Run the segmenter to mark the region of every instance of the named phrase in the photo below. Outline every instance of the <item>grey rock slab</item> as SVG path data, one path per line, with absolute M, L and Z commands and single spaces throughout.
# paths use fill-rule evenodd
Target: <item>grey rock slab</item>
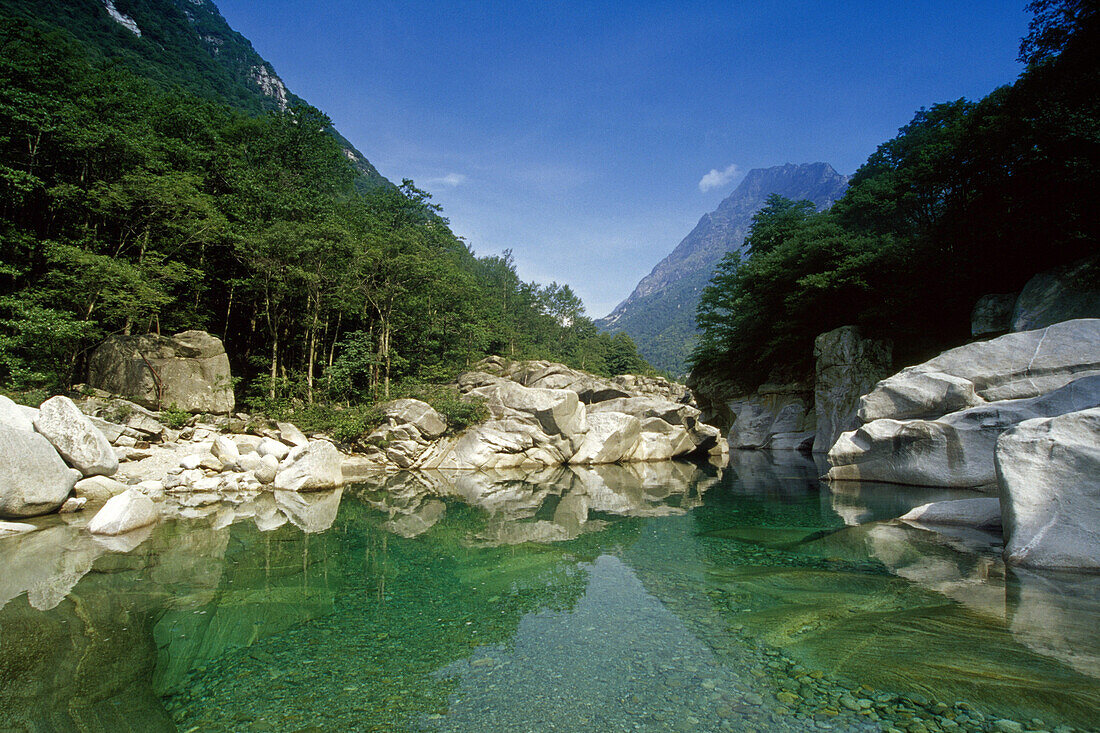
M 579 435 L 586 431 L 586 410 L 575 392 L 559 389 L 529 388 L 508 380 L 498 380 L 491 384 L 471 390 L 468 394 L 485 399 L 492 416 L 499 418 L 528 415 L 534 419 L 546 434 L 568 437 Z
M 152 334 L 132 336 L 111 336 L 94 351 L 89 359 L 88 386 L 119 395 L 152 409 L 160 409 L 175 406 L 186 411 L 228 414 L 234 411 L 234 398 L 229 360 L 221 341 L 205 331 L 185 331 L 169 337 Z
M 1100 257 L 1095 256 L 1035 275 L 1025 286 L 1016 300 L 1011 317 L 1011 328 L 1015 331 L 1033 330 L 1063 321 L 1082 318 L 1100 318 Z
M 51 512 L 59 508 L 65 500 L 81 475 L 78 471 L 69 468 L 49 441 L 40 434 L 0 425 L 0 517 L 16 518 L 34 516 Z
M 37 530 L 35 525 L 27 523 L 21 523 L 4 521 L 0 521 L 0 538 L 23 534 Z
M 290 448 L 282 442 L 269 437 L 264 437 L 257 446 L 256 451 L 262 456 L 270 455 L 274 456 L 277 462 L 283 460 L 290 453 Z
M 110 499 L 89 522 L 88 529 L 92 534 L 107 535 L 118 535 L 156 523 L 160 515 L 152 500 L 135 487 L 130 489 Z
M 1048 568 L 1100 569 L 1100 407 L 1054 416 L 1025 421 L 1001 435 L 996 448 L 996 466 L 1004 517 L 1005 561 L 1011 564 Z
M 86 498 L 90 504 L 102 504 L 111 498 L 127 490 L 127 485 L 110 477 L 100 476 L 91 476 L 77 481 L 73 489 L 74 495 L 79 498 Z
M 860 424 L 857 415 L 860 397 L 873 389 L 876 383 L 891 374 L 892 354 L 890 345 L 885 342 L 864 338 L 856 326 L 845 326 L 822 334 L 815 339 L 815 383 L 814 406 L 816 418 L 816 433 L 812 446 L 815 452 L 827 452 L 843 432 L 854 429 Z M 796 432 L 802 428 L 793 428 L 785 432 Z M 778 427 L 774 432 L 784 432 Z
M 211 450 L 212 455 L 220 460 L 224 469 L 229 470 L 238 470 L 240 467 L 240 461 L 241 457 L 238 446 L 229 436 L 219 435 L 214 440 Z
M 995 490 L 997 482 L 994 460 L 998 437 L 1006 430 L 1026 420 L 1054 416 L 1100 406 L 1100 375 L 1081 378 L 1049 393 L 1027 399 L 999 401 L 952 413 L 936 420 L 875 420 L 853 431 L 842 434 L 828 455 L 830 466 L 827 478 L 880 481 L 902 484 Z
M 1052 391 L 1076 379 L 1093 374 L 1100 374 L 1100 319 L 1079 319 L 1057 323 L 1042 329 L 1008 334 L 991 340 L 973 343 L 949 350 L 926 362 L 906 369 L 880 382 L 860 400 L 859 417 L 865 423 L 881 418 L 900 419 L 940 416 L 978 403 L 1032 397 Z
M 109 441 L 76 406 L 68 397 L 56 396 L 47 400 L 40 406 L 38 415 L 34 423 L 35 429 L 49 441 L 66 461 L 85 476 L 114 474 L 118 468 L 118 459 Z
M 971 336 L 978 337 L 999 335 L 1011 330 L 1013 311 L 1018 295 L 1017 293 L 999 293 L 983 295 L 977 300 L 971 314 Z
M 422 401 L 414 399 L 399 399 L 378 405 L 381 412 L 396 425 L 407 424 L 414 426 L 425 438 L 435 438 L 441 436 L 447 429 L 447 423 L 438 412 L 428 404 Z
M 569 459 L 569 463 L 582 464 L 613 463 L 628 459 L 633 456 L 637 448 L 641 432 L 641 422 L 634 416 L 618 412 L 600 412 L 587 415 L 588 429 L 575 453 Z
M 291 423 L 285 422 L 279 422 L 277 426 L 280 438 L 285 444 L 296 447 L 308 445 L 309 441 L 299 428 Z

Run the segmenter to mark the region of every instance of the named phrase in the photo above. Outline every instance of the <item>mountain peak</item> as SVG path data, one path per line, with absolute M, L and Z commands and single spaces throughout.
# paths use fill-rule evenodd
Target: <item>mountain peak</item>
M 809 200 L 821 211 L 843 196 L 849 177 L 840 174 L 827 162 L 814 162 L 752 169 L 714 211 L 703 215 L 695 227 L 636 287 L 632 294 L 597 324 L 606 330 L 627 332 L 635 341 L 640 351 L 650 363 L 677 374 L 684 372 L 691 339 L 695 333 L 694 316 L 700 293 L 712 275 L 714 268 L 725 254 L 742 248 L 754 215 L 764 204 L 768 196 L 774 193 L 793 200 Z

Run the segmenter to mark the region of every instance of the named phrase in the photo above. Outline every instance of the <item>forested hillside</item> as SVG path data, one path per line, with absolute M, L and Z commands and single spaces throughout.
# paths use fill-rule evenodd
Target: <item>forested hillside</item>
M 230 27 L 211 0 L 121 0 L 109 3 L 104 0 L 0 0 L 0 15 L 65 31 L 81 42 L 86 53 L 110 65 L 124 67 L 167 91 L 179 90 L 251 114 L 280 110 L 304 102 L 285 86 L 270 64 L 255 51 L 249 41 Z M 362 190 L 389 183 L 353 145 L 332 128 L 331 132 L 358 173 L 355 184 Z M 108 10 L 108 4 L 120 17 L 115 19 Z
M 817 213 L 811 204 L 774 197 L 755 218 L 747 243 L 749 258 L 727 257 L 719 266 L 699 305 L 698 321 L 703 334 L 692 356 L 695 383 L 722 382 L 750 391 L 767 379 L 799 379 L 811 376 L 814 336 L 845 324 L 859 324 L 869 336 L 892 339 L 897 365 L 914 363 L 969 339 L 970 311 L 981 294 L 1016 292 L 1037 272 L 1098 252 L 1100 201 L 1100 37 L 1093 3 L 1041 0 L 1029 6 L 1036 16 L 1021 48 L 1021 60 L 1029 64 L 1018 80 L 973 103 L 963 99 L 921 109 L 894 139 L 884 142 L 853 177 L 846 195 L 825 213 Z
M 510 256 L 477 258 L 451 231 L 428 195 L 407 180 L 402 186 L 356 186 L 362 178 L 321 112 L 301 103 L 263 112 L 191 92 L 186 83 L 142 76 L 52 24 L 8 16 L 0 18 L 0 383 L 7 389 L 60 390 L 81 379 L 87 355 L 107 334 L 204 328 L 223 338 L 241 384 L 237 394 L 255 399 L 368 400 L 387 395 L 396 384 L 440 380 L 489 353 L 555 359 L 602 374 L 646 369 L 628 338 L 599 334 L 568 286 L 527 284 L 518 279 Z

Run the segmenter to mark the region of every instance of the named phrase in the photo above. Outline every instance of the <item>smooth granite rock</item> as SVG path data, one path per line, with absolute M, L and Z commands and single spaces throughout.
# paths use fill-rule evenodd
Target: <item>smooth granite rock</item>
M 1100 256 L 1095 256 L 1035 275 L 1025 286 L 1016 301 L 1011 318 L 1011 326 L 1013 331 L 1023 331 L 1037 329 L 1062 321 L 1084 318 L 1100 318 Z
M 15 518 L 34 516 L 51 512 L 59 508 L 65 500 L 81 475 L 78 471 L 69 468 L 46 438 L 36 433 L 0 425 L 0 517 Z
M 118 459 L 107 439 L 77 407 L 68 397 L 56 396 L 44 401 L 34 422 L 35 429 L 47 439 L 67 462 L 85 476 L 98 475 L 112 475 L 118 470 Z
M 634 455 L 639 443 L 642 425 L 638 418 L 621 412 L 598 412 L 587 415 L 588 430 L 576 451 L 569 459 L 570 463 L 583 464 L 613 463 L 629 459 Z
M 986 337 L 1000 335 L 1011 330 L 1013 310 L 1018 296 L 1018 293 L 998 293 L 983 295 L 977 300 L 971 314 L 971 335 L 975 337 Z
M 984 528 L 1000 528 L 1002 523 L 1000 500 L 996 497 L 981 497 L 970 499 L 964 499 L 927 503 L 913 509 L 900 517 L 903 521 L 934 525 L 957 525 Z
M 891 346 L 886 342 L 863 338 L 856 326 L 845 326 L 822 334 L 816 338 L 814 347 L 815 371 L 814 409 L 816 418 L 816 428 L 813 446 L 813 452 L 827 452 L 843 432 L 854 429 L 860 424 L 857 415 L 860 397 L 872 390 L 877 382 L 891 374 L 892 358 Z
M 997 482 L 994 458 L 998 438 L 1005 430 L 1026 420 L 1042 417 L 1051 417 L 1100 405 L 1100 374 L 1079 379 L 1049 393 L 1027 399 L 999 401 L 952 413 L 935 420 L 903 420 L 879 419 L 842 435 L 828 455 L 830 466 L 827 478 L 880 481 L 902 484 L 967 488 L 995 491 Z
M 131 488 L 107 501 L 104 505 L 88 524 L 88 529 L 92 534 L 107 535 L 118 535 L 156 523 L 159 518 L 159 512 L 151 499 L 136 488 Z
M 313 491 L 338 488 L 343 482 L 341 454 L 330 442 L 318 440 L 293 449 L 274 478 L 275 489 L 295 491 Z
M 1004 517 L 1005 559 L 1007 563 L 1034 567 L 1100 569 L 1100 407 L 1055 416 L 1025 421 L 1001 435 L 996 447 L 996 465 Z
M 926 362 L 906 369 L 882 381 L 860 401 L 859 416 L 864 423 L 880 418 L 901 419 L 939 416 L 985 402 L 1033 397 L 1055 390 L 1071 381 L 1092 374 L 1100 374 L 1100 319 L 1080 319 L 1055 324 L 1039 330 L 1008 334 L 988 341 L 972 343 L 945 352 Z
M 0 425 L 29 432 L 34 430 L 33 418 L 26 413 L 22 407 L 6 396 L 0 395 Z

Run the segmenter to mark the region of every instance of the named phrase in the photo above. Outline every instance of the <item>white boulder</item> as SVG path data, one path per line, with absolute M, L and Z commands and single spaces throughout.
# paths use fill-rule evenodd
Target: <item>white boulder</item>
M 0 394 L 0 425 L 6 426 L 15 429 L 30 431 L 34 431 L 33 418 L 26 413 L 22 407 L 7 397 Z
M 88 529 L 92 534 L 109 535 L 118 535 L 153 524 L 158 520 L 159 514 L 153 501 L 136 488 L 132 488 L 110 499 L 91 520 L 88 525 Z
M 342 468 L 342 456 L 332 444 L 326 441 L 313 441 L 304 446 L 300 446 L 291 451 L 286 460 L 274 479 L 274 488 L 293 491 L 305 491 L 337 488 L 343 483 Z
M 112 475 L 118 470 L 118 459 L 108 440 L 76 406 L 68 397 L 56 396 L 45 401 L 39 408 L 39 413 L 34 422 L 34 428 L 51 443 L 66 461 L 85 476 L 98 475 Z
M 952 413 L 936 420 L 906 420 L 878 419 L 854 431 L 842 434 L 828 454 L 830 466 L 827 477 L 836 480 L 869 480 L 903 484 L 970 488 L 994 491 L 997 483 L 994 456 L 998 437 L 1007 429 L 1026 420 L 1042 417 L 1051 417 L 1100 405 L 1100 374 L 1073 381 L 1052 392 L 1028 399 L 1004 400 Z
M 957 525 L 984 528 L 999 528 L 1002 522 L 1000 500 L 996 497 L 979 497 L 981 498 L 964 499 L 927 503 L 913 509 L 900 517 L 903 521 L 921 524 L 942 525 Z
M 634 416 L 619 412 L 600 412 L 587 415 L 588 430 L 576 451 L 569 459 L 570 464 L 597 464 L 618 462 L 632 457 L 637 449 L 641 433 L 641 422 Z
M 46 438 L 36 433 L 0 424 L 0 517 L 19 518 L 49 513 L 59 508 L 65 500 L 81 475 L 78 471 L 69 468 Z

